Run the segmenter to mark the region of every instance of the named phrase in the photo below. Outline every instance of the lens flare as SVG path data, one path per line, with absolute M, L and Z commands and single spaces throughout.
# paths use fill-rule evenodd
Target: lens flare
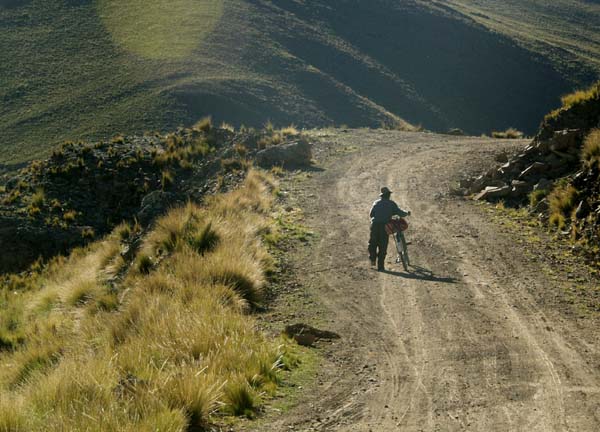
M 115 43 L 127 51 L 148 59 L 180 59 L 190 55 L 193 50 L 198 47 L 204 38 L 213 31 L 223 14 L 224 0 L 98 0 L 97 5 L 99 16 L 112 37 Z

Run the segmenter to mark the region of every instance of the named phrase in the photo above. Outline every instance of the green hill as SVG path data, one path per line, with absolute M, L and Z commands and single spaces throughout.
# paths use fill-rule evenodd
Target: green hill
M 101 139 L 122 132 L 128 134 L 157 129 L 168 130 L 211 113 L 216 121 L 259 126 L 269 119 L 278 124 L 294 123 L 302 127 L 341 124 L 365 126 L 420 124 L 427 128 L 441 131 L 458 126 L 472 135 L 513 126 L 533 134 L 545 112 L 557 105 L 560 95 L 594 80 L 599 69 L 598 3 L 566 1 L 552 2 L 552 8 L 533 0 L 520 9 L 515 1 L 499 11 L 493 2 L 416 2 L 339 0 L 334 3 L 321 0 L 311 2 L 251 0 L 138 0 L 125 2 L 113 0 L 0 0 L 0 100 L 1 172 L 25 160 L 45 154 L 57 142 L 67 139 Z

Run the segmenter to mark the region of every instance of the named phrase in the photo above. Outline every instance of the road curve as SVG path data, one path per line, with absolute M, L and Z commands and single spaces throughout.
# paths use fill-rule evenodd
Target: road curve
M 533 258 L 473 204 L 448 196 L 447 192 L 459 172 L 495 153 L 499 146 L 523 146 L 523 142 L 509 144 L 486 139 L 447 137 L 441 135 L 362 130 L 345 132 L 332 130 L 317 133 L 324 144 L 317 145 L 317 156 L 324 170 L 314 172 L 311 178 L 292 187 L 290 193 L 297 196 L 307 216 L 307 222 L 319 235 L 316 245 L 298 260 L 296 273 L 324 306 L 329 329 L 342 334 L 342 339 L 328 349 L 318 383 L 302 403 L 269 426 L 268 430 L 329 431 L 600 431 L 600 347 L 596 316 L 576 323 L 555 300 L 561 284 L 544 273 L 544 264 Z M 387 274 L 370 270 L 365 252 L 368 233 L 368 210 L 382 184 L 395 190 L 393 197 L 403 208 L 412 210 L 409 232 L 412 272 L 404 273 L 390 254 Z

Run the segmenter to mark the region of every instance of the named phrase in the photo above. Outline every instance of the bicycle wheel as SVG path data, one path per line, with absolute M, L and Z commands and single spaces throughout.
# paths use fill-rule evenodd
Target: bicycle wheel
M 408 272 L 409 270 L 409 262 L 408 257 L 406 252 L 402 252 L 400 255 L 402 263 L 404 270 Z
M 409 270 L 410 263 L 408 253 L 406 240 L 403 233 L 398 233 L 398 237 L 396 243 L 399 257 L 405 271 Z

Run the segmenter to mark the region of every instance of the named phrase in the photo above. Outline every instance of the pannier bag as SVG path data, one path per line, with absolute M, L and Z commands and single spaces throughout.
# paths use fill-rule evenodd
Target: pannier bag
M 406 220 L 402 218 L 398 218 L 400 219 L 393 219 L 388 223 L 385 226 L 386 231 L 389 236 L 398 232 L 402 232 L 408 229 L 408 224 Z

